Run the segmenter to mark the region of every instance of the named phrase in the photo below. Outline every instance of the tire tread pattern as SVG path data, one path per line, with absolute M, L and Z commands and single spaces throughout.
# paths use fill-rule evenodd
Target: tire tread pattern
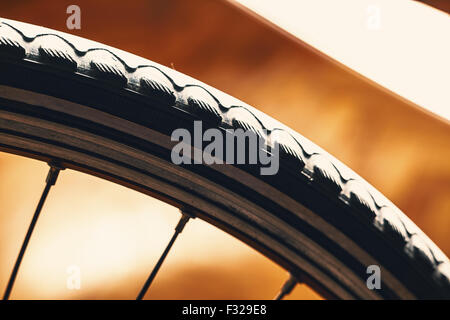
M 280 146 L 280 157 L 291 161 L 300 172 L 310 178 L 312 185 L 320 189 L 328 196 L 343 202 L 375 226 L 379 232 L 418 264 L 430 272 L 430 276 L 446 290 L 450 290 L 450 262 L 443 252 L 413 223 L 394 205 L 360 177 L 326 152 L 299 134 L 244 103 L 196 80 L 175 71 L 139 57 L 137 63 L 125 52 L 71 35 L 6 19 L 0 19 L 0 57 L 17 60 L 25 59 L 53 67 L 58 67 L 66 72 L 76 72 L 147 96 L 151 99 L 162 101 L 169 107 L 183 108 L 201 120 L 213 122 L 217 125 L 251 130 L 269 141 L 277 141 Z

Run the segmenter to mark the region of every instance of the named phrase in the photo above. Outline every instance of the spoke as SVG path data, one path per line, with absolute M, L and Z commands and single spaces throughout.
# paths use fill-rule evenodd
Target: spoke
M 190 213 L 182 212 L 182 216 L 179 221 L 176 227 L 173 235 L 167 246 L 152 271 L 149 277 L 142 288 L 136 300 L 142 300 L 149 288 L 157 274 L 161 266 L 173 245 L 177 237 L 183 230 L 186 224 L 192 216 Z
M 51 188 L 55 184 L 60 171 L 64 168 L 49 163 L 50 167 L 46 180 L 46 184 L 38 204 L 35 211 L 24 240 L 12 272 L 6 289 L 2 300 L 8 300 L 12 290 L 18 272 L 24 255 L 34 229 L 43 206 L 45 202 L 49 192 Z
M 286 281 L 278 294 L 274 299 L 275 300 L 281 300 L 287 295 L 292 292 L 292 291 L 296 285 L 296 284 L 300 282 L 291 274 L 288 280 Z

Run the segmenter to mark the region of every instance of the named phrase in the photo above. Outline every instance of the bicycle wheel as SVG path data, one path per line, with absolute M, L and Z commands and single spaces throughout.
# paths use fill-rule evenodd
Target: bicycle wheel
M 247 243 L 285 268 L 297 279 L 308 284 L 326 297 L 348 299 L 450 298 L 450 262 L 435 244 L 395 206 L 355 173 L 307 139 L 252 107 L 181 73 L 123 51 L 71 35 L 6 19 L 0 19 L 0 150 L 55 163 L 100 177 L 155 197 L 189 212 Z M 207 129 L 214 128 L 226 133 L 232 129 L 249 130 L 265 141 L 279 145 L 279 171 L 273 175 L 260 175 L 261 165 L 231 164 L 174 164 L 170 155 L 176 142 L 171 140 L 172 132 L 179 127 L 194 132 L 194 122 L 200 120 Z M 381 288 L 371 291 L 367 285 L 367 266 L 378 265 L 381 273 Z

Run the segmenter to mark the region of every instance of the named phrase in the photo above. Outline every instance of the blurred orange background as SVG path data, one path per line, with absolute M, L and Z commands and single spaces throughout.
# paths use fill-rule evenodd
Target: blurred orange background
M 20 0 L 0 3 L 0 16 L 68 32 L 122 49 L 174 68 L 232 95 L 256 107 L 291 127 L 322 147 L 353 169 L 383 193 L 402 210 L 448 255 L 450 251 L 450 241 L 447 235 L 450 224 L 450 127 L 448 123 L 426 114 L 405 101 L 394 96 L 285 36 L 225 1 L 192 0 L 188 1 L 86 1 L 54 1 Z M 176 209 L 141 194 L 80 173 L 64 171 L 47 201 L 32 238 L 12 294 L 12 299 L 71 298 L 134 299 L 170 237 L 179 217 Z M 187 227 L 177 242 L 145 298 L 152 299 L 181 298 L 228 299 L 271 299 L 288 275 L 283 269 L 237 240 L 195 219 Z M 0 153 L 0 287 L 4 289 L 43 186 L 47 168 L 44 163 Z M 81 30 L 66 30 L 66 7 L 76 3 L 81 9 Z M 81 271 L 81 288 L 75 291 L 67 288 L 68 270 L 73 265 Z M 304 285 L 299 285 L 288 299 L 315 299 L 320 297 Z

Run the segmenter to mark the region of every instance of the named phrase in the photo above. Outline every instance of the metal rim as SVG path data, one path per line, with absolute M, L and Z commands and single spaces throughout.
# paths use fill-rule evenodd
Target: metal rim
M 194 210 L 199 217 L 243 241 L 281 265 L 324 296 L 330 298 L 381 298 L 376 293 L 368 291 L 363 282 L 343 264 L 306 236 L 283 222 L 274 220 L 274 215 L 246 200 L 241 196 L 225 189 L 205 178 L 152 155 L 143 153 L 109 139 L 42 119 L 9 111 L 0 111 L 1 130 L 0 137 L 2 150 L 46 161 L 58 160 L 63 166 L 103 178 L 147 194 L 180 208 Z M 144 136 L 153 143 L 166 148 L 170 146 L 170 138 L 148 128 L 129 123 L 97 110 L 52 97 L 5 86 L 0 88 L 3 103 L 10 102 L 15 96 L 15 110 L 19 110 L 16 103 L 37 106 L 44 106 L 49 110 L 80 115 L 91 121 L 97 121 L 114 126 L 120 122 L 130 132 Z M 333 227 L 318 218 L 306 208 L 292 201 L 284 204 L 298 206 L 294 211 L 311 216 L 312 222 L 324 232 L 332 233 L 342 241 L 341 245 L 352 247 L 354 253 L 358 253 L 358 259 L 372 259 L 350 240 Z M 255 182 L 251 176 L 230 165 L 225 171 L 227 175 L 245 181 L 244 176 L 254 188 Z M 414 296 L 391 275 L 390 283 L 397 283 L 398 295 L 409 298 Z M 295 239 L 295 243 L 286 243 L 286 239 L 277 239 L 276 234 L 289 234 L 291 242 Z M 261 192 L 273 195 L 274 190 L 263 190 L 269 186 L 260 184 Z M 228 203 L 233 203 L 233 210 L 229 207 Z M 57 141 L 59 146 L 51 143 Z

